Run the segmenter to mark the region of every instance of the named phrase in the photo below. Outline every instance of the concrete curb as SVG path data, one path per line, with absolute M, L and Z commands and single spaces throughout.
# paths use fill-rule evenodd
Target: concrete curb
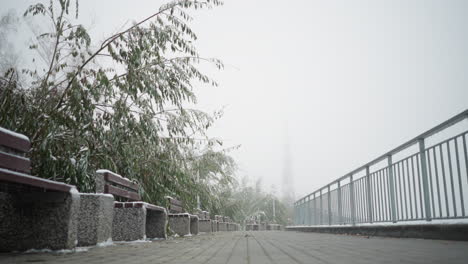
M 319 227 L 307 227 L 301 226 L 299 227 L 289 226 L 284 229 L 287 231 L 314 232 L 320 233 L 343 234 L 355 235 L 372 236 L 394 237 L 399 238 L 415 238 L 430 239 L 445 240 L 468 241 L 468 224 L 452 224 L 448 225 L 434 224 L 427 224 L 423 225 L 393 225 L 357 226 L 352 226 L 330 227 L 325 226 Z

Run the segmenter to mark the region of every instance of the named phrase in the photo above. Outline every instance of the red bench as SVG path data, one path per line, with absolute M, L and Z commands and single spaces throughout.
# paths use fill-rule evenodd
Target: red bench
M 26 250 L 32 248 L 42 248 L 55 249 L 72 248 L 76 245 L 77 235 L 77 218 L 80 200 L 77 190 L 74 186 L 30 175 L 31 164 L 27 154 L 30 150 L 31 146 L 29 139 L 25 136 L 0 127 L 0 239 L 0 251 Z

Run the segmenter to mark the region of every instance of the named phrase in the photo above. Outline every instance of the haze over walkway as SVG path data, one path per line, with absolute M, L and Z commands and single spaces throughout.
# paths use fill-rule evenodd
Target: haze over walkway
M 412 263 L 466 263 L 468 256 L 468 242 L 445 241 L 440 240 L 402 239 L 307 233 L 272 231 L 255 231 L 253 232 L 221 232 L 213 234 L 203 234 L 198 236 L 143 243 L 116 244 L 108 247 L 92 248 L 84 252 L 61 254 L 44 253 L 20 254 L 0 254 L 0 263 L 29 263 L 33 262 L 60 263 L 115 263 L 220 263 L 224 264 L 253 263 L 257 264 L 268 263 Z

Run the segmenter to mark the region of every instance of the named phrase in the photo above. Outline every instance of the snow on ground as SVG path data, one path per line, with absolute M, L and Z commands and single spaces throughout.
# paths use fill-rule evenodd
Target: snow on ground
M 75 253 L 84 252 L 88 251 L 91 247 L 75 247 L 77 248 L 71 249 L 52 250 L 50 249 L 30 249 L 22 253 L 28 254 L 37 253 L 47 253 L 60 254 Z
M 110 237 L 107 241 L 101 242 L 96 245 L 98 247 L 105 247 L 114 245 L 114 244 L 111 238 Z

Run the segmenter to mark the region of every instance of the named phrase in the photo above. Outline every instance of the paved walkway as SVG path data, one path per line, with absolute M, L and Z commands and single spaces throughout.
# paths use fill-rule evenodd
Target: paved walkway
M 83 263 L 87 264 L 98 263 L 128 264 L 129 263 L 219 263 L 224 264 L 253 263 L 257 264 L 270 263 L 394 263 L 468 263 L 468 242 L 386 238 L 323 234 L 279 231 L 256 231 L 252 232 L 221 232 L 214 234 L 204 234 L 192 237 L 142 243 L 118 244 L 106 247 L 92 248 L 84 252 L 66 253 L 56 253 L 0 254 L 0 263 Z

